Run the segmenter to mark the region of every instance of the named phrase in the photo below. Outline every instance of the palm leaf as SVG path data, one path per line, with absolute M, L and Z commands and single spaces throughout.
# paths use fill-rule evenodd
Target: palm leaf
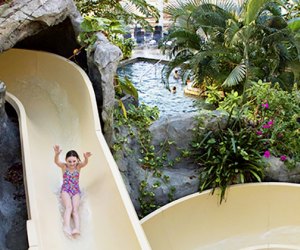
M 294 18 L 288 21 L 288 26 L 291 30 L 295 32 L 299 31 L 300 27 L 300 17 L 296 17 L 298 18 Z
M 192 13 L 192 17 L 195 22 L 196 23 L 201 27 L 206 26 L 210 27 L 225 28 L 226 26 L 226 20 L 234 18 L 228 11 L 214 4 L 206 3 L 201 5 Z
M 183 64 L 188 61 L 189 61 L 192 55 L 189 51 L 182 50 L 166 65 L 164 67 L 162 71 L 162 81 L 168 88 L 169 86 L 169 78 L 173 70 L 177 67 L 181 66 L 182 71 L 185 71 L 184 68 L 185 68 Z M 183 73 L 185 72 L 181 72 Z
M 164 10 L 165 13 L 170 15 L 172 19 L 172 20 L 176 20 L 179 17 L 184 16 L 188 16 L 201 4 L 202 0 L 188 0 L 184 1 L 180 0 L 175 0 L 177 1 L 170 1 L 169 5 L 168 3 Z
M 190 32 L 189 30 L 183 29 L 179 29 L 172 32 L 168 35 L 167 40 L 171 40 L 175 39 L 175 43 L 177 46 L 181 46 L 187 48 L 191 48 L 197 50 L 201 49 L 200 48 L 201 39 L 200 38 L 195 32 Z
M 232 87 L 237 85 L 241 82 L 243 81 L 246 76 L 246 71 L 247 73 L 246 66 L 244 63 L 241 63 L 235 67 L 231 72 L 223 83 L 222 86 L 227 87 Z
M 245 24 L 248 25 L 253 21 L 256 20 L 265 4 L 269 2 L 269 0 L 249 0 L 246 5 L 244 11 L 244 16 Z

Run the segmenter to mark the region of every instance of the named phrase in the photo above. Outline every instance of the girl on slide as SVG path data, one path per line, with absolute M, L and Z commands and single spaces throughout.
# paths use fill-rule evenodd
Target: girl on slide
M 85 160 L 81 161 L 76 151 L 72 150 L 68 151 L 65 158 L 65 162 L 60 162 L 59 156 L 62 151 L 58 145 L 54 145 L 54 161 L 56 165 L 62 169 L 63 177 L 63 183 L 61 189 L 61 196 L 63 204 L 65 209 L 63 217 L 63 229 L 66 234 L 75 236 L 80 234 L 79 224 L 79 215 L 78 211 L 80 202 L 80 197 L 79 178 L 80 170 L 88 164 L 88 160 L 91 155 L 90 151 L 83 154 L 84 159 Z M 74 228 L 72 231 L 70 224 L 71 216 L 74 221 Z

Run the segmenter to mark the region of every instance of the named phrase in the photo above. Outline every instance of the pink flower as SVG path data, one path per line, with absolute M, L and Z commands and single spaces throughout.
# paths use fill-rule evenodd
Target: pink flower
M 280 158 L 281 161 L 286 161 L 287 160 L 287 156 L 286 155 L 282 155 Z
M 262 107 L 266 109 L 270 108 L 269 107 L 269 105 L 267 101 L 266 103 L 262 103 Z
M 262 131 L 257 131 L 256 134 L 258 135 L 262 135 L 263 134 Z
M 270 120 L 267 124 L 271 126 L 274 125 L 274 120 Z
M 270 151 L 266 150 L 264 153 L 264 157 L 267 158 L 269 158 L 271 154 L 270 155 Z
M 265 124 L 261 127 L 265 129 L 271 128 L 270 127 L 270 125 L 269 124 Z

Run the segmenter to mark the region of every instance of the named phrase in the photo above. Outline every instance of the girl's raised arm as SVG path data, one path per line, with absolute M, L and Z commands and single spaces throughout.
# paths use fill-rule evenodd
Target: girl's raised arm
M 84 160 L 83 161 L 79 163 L 78 167 L 81 168 L 85 167 L 88 163 L 89 157 L 92 155 L 91 152 L 86 152 L 82 155 L 84 156 Z
M 55 155 L 54 156 L 54 161 L 57 166 L 61 168 L 64 168 L 65 166 L 65 164 L 59 160 L 59 156 L 62 151 L 59 146 L 60 145 L 54 145 L 54 147 L 53 147 Z

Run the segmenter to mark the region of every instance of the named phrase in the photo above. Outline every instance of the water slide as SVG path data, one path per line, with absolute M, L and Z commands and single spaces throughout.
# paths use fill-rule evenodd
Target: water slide
M 219 204 L 217 195 L 212 196 L 209 191 L 188 196 L 173 202 L 161 208 L 139 221 L 131 202 L 115 162 L 101 133 L 93 90 L 89 79 L 78 66 L 59 56 L 43 52 L 13 49 L 0 54 L 0 79 L 7 84 L 7 101 L 13 105 L 19 116 L 20 130 L 27 199 L 28 215 L 27 227 L 30 250 L 66 250 L 70 249 L 91 250 L 133 250 L 137 249 L 170 250 L 263 250 L 270 249 L 277 250 L 300 249 L 300 185 L 284 183 L 268 183 L 237 185 L 230 187 L 226 202 Z M 80 152 L 91 151 L 93 155 L 88 166 L 81 171 L 81 185 L 83 193 L 80 210 L 82 235 L 76 239 L 69 239 L 62 233 L 62 209 L 59 197 L 59 190 L 61 183 L 61 170 L 53 164 L 53 144 L 60 144 L 64 153 L 71 148 Z
M 211 191 L 206 191 L 202 193 L 193 194 L 171 203 L 155 211 L 147 217 L 143 218 L 141 222 L 150 243 L 153 249 L 158 250 L 170 249 L 175 250 L 271 250 L 283 250 L 300 249 L 300 185 L 288 183 L 254 183 L 252 184 L 237 185 L 230 187 L 226 201 L 219 205 L 219 197 L 217 194 L 211 195 Z
M 121 176 L 102 134 L 98 117 L 95 99 L 91 83 L 82 69 L 73 63 L 59 56 L 43 52 L 13 49 L 0 54 L 0 79 L 7 85 L 7 101 L 13 105 L 19 116 L 20 130 L 27 199 L 28 214 L 27 229 L 30 250 L 66 250 L 71 249 L 86 250 L 151 249 L 122 180 Z M 76 239 L 67 238 L 62 231 L 62 208 L 59 193 L 62 177 L 61 170 L 53 164 L 53 144 L 59 144 L 63 150 L 62 161 L 67 150 L 74 149 L 81 154 L 86 151 L 91 151 L 93 155 L 88 166 L 81 171 L 81 177 L 80 181 L 83 193 L 80 207 L 81 225 L 81 236 Z

